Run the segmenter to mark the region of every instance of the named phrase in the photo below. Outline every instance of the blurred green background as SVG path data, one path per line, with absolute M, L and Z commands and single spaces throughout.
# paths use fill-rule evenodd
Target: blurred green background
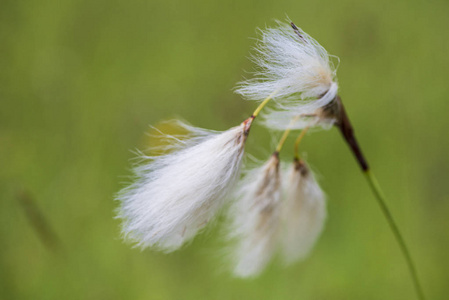
M 237 125 L 255 109 L 255 103 L 242 101 L 231 89 L 253 68 L 247 57 L 256 37 L 256 27 L 274 26 L 273 20 L 289 17 L 341 60 L 338 73 L 341 94 L 363 149 L 387 196 L 392 210 L 414 255 L 428 299 L 447 299 L 449 291 L 449 205 L 448 200 L 449 148 L 448 129 L 449 95 L 448 75 L 449 65 L 449 2 L 441 0 L 319 1 L 154 1 L 7 1 L 1 1 L 0 18 L 0 299 L 393 299 L 416 299 L 403 257 L 352 155 L 336 130 L 309 135 L 302 145 L 310 163 L 319 172 L 322 185 L 328 196 L 329 219 L 322 237 L 308 260 L 287 268 L 274 264 L 259 278 L 251 280 L 233 279 L 226 271 L 220 255 L 223 251 L 218 227 L 197 237 L 192 244 L 170 255 L 135 249 L 121 241 L 113 196 L 126 182 L 134 149 L 147 147 L 148 126 L 179 115 L 197 126 L 221 130 Z M 264 160 L 271 151 L 272 139 L 263 127 L 254 125 L 248 144 L 248 152 Z M 287 151 L 283 156 L 288 161 L 291 157 Z

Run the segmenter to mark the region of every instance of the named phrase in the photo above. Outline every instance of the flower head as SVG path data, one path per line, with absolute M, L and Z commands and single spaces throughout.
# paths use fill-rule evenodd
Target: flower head
M 277 101 L 278 108 L 289 110 L 306 109 L 312 111 L 327 104 L 337 96 L 338 86 L 335 79 L 336 69 L 333 65 L 326 50 L 315 40 L 292 23 L 288 25 L 284 23 L 278 22 L 279 26 L 275 28 L 269 28 L 260 31 L 262 36 L 255 48 L 255 53 L 252 57 L 258 68 L 255 78 L 241 82 L 236 92 L 251 100 L 262 100 L 274 94 L 273 98 Z
M 277 153 L 275 153 L 270 158 L 263 166 L 250 170 L 241 183 L 237 193 L 237 199 L 230 211 L 232 222 L 230 229 L 230 238 L 237 238 L 238 243 L 233 254 L 234 262 L 234 275 L 241 277 L 248 277 L 258 275 L 265 267 L 270 260 L 277 248 L 281 198 L 281 183 L 279 167 L 280 163 Z
M 323 193 L 310 170 L 303 160 L 296 160 L 289 171 L 288 181 L 285 186 L 285 203 L 283 204 L 282 215 L 283 228 L 282 233 L 282 250 L 284 262 L 288 264 L 303 258 L 309 253 L 320 234 L 323 228 L 326 216 L 325 197 Z
M 238 126 L 223 132 L 217 132 L 200 129 L 184 124 L 180 124 L 192 133 L 187 140 L 181 141 L 177 139 L 174 152 L 159 157 L 147 157 L 148 162 L 136 168 L 135 173 L 137 178 L 135 182 L 120 192 L 116 199 L 122 201 L 118 217 L 124 221 L 122 231 L 125 237 L 135 242 L 143 248 L 150 246 L 163 251 L 168 252 L 175 250 L 194 237 L 214 216 L 218 210 L 222 207 L 225 197 L 233 186 L 239 174 L 245 141 L 252 121 L 251 117 Z

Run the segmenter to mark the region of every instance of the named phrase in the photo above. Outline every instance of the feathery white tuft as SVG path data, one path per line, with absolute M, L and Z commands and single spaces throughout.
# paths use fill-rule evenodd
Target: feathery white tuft
M 230 231 L 230 237 L 239 240 L 233 254 L 234 264 L 234 274 L 239 277 L 249 277 L 258 275 L 265 267 L 270 260 L 277 248 L 279 223 L 280 217 L 281 186 L 279 166 L 279 159 L 277 154 L 273 154 L 267 163 L 261 167 L 250 170 L 243 180 L 237 192 L 237 199 L 230 211 L 230 216 L 232 220 Z
M 338 86 L 335 79 L 336 69 L 333 65 L 326 50 L 315 40 L 300 29 L 278 21 L 278 27 L 261 30 L 261 38 L 255 48 L 255 53 L 251 57 L 257 65 L 256 77 L 239 83 L 236 92 L 251 100 L 262 100 L 274 94 L 273 98 L 281 109 L 292 110 L 306 107 L 312 111 L 329 103 L 337 94 Z
M 214 216 L 224 203 L 225 197 L 233 186 L 240 173 L 241 162 L 246 138 L 252 121 L 251 117 L 238 126 L 223 132 L 208 131 L 183 124 L 180 125 L 191 132 L 190 138 L 183 141 L 177 139 L 174 152 L 156 157 L 145 157 L 151 161 L 135 169 L 137 181 L 121 191 L 117 197 L 121 202 L 120 211 L 118 217 L 123 220 L 122 232 L 126 238 L 133 241 L 142 248 L 151 247 L 166 252 L 174 251 L 193 238 Z
M 282 211 L 282 220 L 283 224 L 282 231 L 282 248 L 284 263 L 289 264 L 306 257 L 312 248 L 322 231 L 326 217 L 326 209 L 325 196 L 315 179 L 312 173 L 303 161 L 295 161 L 290 171 L 288 184 L 285 187 L 286 199 Z
M 285 130 L 289 129 L 294 130 L 303 129 L 307 127 L 312 128 L 321 128 L 325 130 L 329 130 L 337 121 L 336 116 L 326 113 L 323 108 L 319 108 L 314 111 L 310 111 L 306 109 L 293 111 L 268 109 L 266 113 L 262 114 L 263 121 L 263 125 L 271 130 Z

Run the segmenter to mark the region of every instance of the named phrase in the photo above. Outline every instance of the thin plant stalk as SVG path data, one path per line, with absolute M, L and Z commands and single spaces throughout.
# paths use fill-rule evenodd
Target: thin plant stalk
M 265 106 L 273 97 L 277 92 L 278 91 L 274 91 L 274 92 L 270 94 L 267 98 L 262 101 L 261 103 L 256 109 L 253 113 L 251 117 L 253 119 L 257 117 L 257 116 L 260 112 Z
M 310 127 L 305 127 L 298 136 L 296 140 L 295 139 L 294 150 L 294 156 L 295 160 L 299 160 L 299 145 L 303 138 L 307 132 L 309 128 Z
M 284 132 L 276 148 L 275 152 L 279 153 L 281 150 L 291 130 L 291 129 L 290 125 Z
M 414 261 L 410 253 L 409 249 L 397 224 L 393 217 L 391 212 L 387 205 L 384 194 L 383 193 L 365 158 L 362 153 L 354 134 L 352 126 L 339 96 L 336 96 L 335 100 L 338 106 L 339 116 L 338 116 L 336 125 L 340 130 L 344 138 L 350 147 L 358 162 L 381 209 L 405 258 L 407 264 L 412 278 L 415 289 L 420 300 L 426 300 L 418 276 Z
M 363 172 L 374 195 L 389 225 L 397 241 L 404 256 L 410 272 L 413 282 L 415 288 L 419 299 L 424 300 L 426 299 L 424 295 L 422 287 L 420 283 L 415 265 L 405 241 L 390 211 L 386 203 L 385 197 L 379 185 L 377 180 L 372 171 L 369 169 Z
M 292 129 L 293 124 L 303 115 L 299 115 L 292 119 L 289 125 L 285 131 L 284 132 L 276 148 L 276 152 L 280 152 L 286 140 Z M 300 136 L 307 131 L 307 128 L 301 132 Z M 297 143 L 298 144 L 299 144 L 298 139 L 295 143 L 295 148 Z

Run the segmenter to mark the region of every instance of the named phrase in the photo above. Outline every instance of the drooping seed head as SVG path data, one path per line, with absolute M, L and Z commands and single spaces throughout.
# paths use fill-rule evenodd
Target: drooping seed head
M 237 192 L 237 197 L 236 201 L 230 210 L 230 216 L 232 223 L 229 229 L 230 238 L 237 239 L 237 243 L 233 252 L 234 270 L 234 274 L 239 277 L 249 277 L 257 275 L 263 270 L 270 260 L 273 254 L 276 250 L 277 244 L 279 224 L 279 217 L 281 201 L 281 183 L 279 167 L 280 162 L 276 152 L 270 157 L 269 161 L 262 166 L 249 171 L 241 183 Z
M 177 249 L 190 240 L 207 224 L 211 221 L 222 206 L 240 173 L 240 168 L 246 139 L 252 120 L 251 118 L 240 125 L 223 132 L 208 131 L 179 123 L 192 134 L 186 140 L 171 139 L 177 143 L 171 147 L 176 150 L 166 155 L 154 157 L 144 157 L 145 163 L 135 168 L 135 182 L 125 188 L 118 194 L 117 198 L 121 203 L 118 216 L 123 222 L 122 230 L 124 237 L 134 242 L 142 248 L 151 247 L 165 252 L 169 252 Z
M 284 188 L 285 194 L 285 200 L 282 211 L 282 223 L 281 240 L 283 259 L 287 265 L 301 259 L 305 258 L 313 247 L 323 228 L 326 217 L 326 209 L 325 196 L 305 162 L 301 160 L 295 160 L 288 173 L 288 180 L 285 184 Z

